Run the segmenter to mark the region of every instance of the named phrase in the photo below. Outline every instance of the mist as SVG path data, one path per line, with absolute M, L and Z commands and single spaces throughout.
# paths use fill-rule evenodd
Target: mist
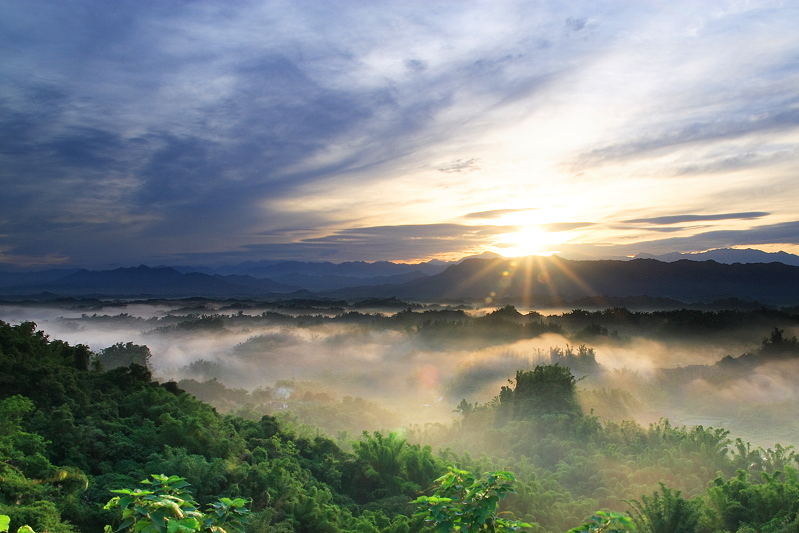
M 579 378 L 580 398 L 585 410 L 605 421 L 632 419 L 644 424 L 668 417 L 674 424 L 720 426 L 759 446 L 772 446 L 778 441 L 799 441 L 799 418 L 784 406 L 799 398 L 799 358 L 752 359 L 774 327 L 780 329 L 787 340 L 796 334 L 795 318 L 787 312 L 710 313 L 700 316 L 707 320 L 680 321 L 681 315 L 619 311 L 573 311 L 545 314 L 546 310 L 470 309 L 414 305 L 404 309 L 328 306 L 325 302 L 285 304 L 156 301 L 124 303 L 69 303 L 57 305 L 0 305 L 0 320 L 13 324 L 31 320 L 51 338 L 88 346 L 95 354 L 119 342 L 145 345 L 151 350 L 150 366 L 156 380 L 177 382 L 183 388 L 221 410 L 252 417 L 275 413 L 331 431 L 397 430 L 459 420 L 455 408 L 462 400 L 479 405 L 491 401 L 518 371 L 556 362 L 566 366 Z M 748 361 L 733 369 L 718 362 Z M 781 419 L 776 429 L 767 425 L 778 413 Z

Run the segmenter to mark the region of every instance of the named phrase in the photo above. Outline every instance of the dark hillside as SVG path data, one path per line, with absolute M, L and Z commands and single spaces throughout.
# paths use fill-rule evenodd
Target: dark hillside
M 701 262 L 685 260 L 667 263 L 651 259 L 639 259 L 628 261 L 573 261 L 555 257 L 516 260 L 500 259 L 470 259 L 449 267 L 440 274 L 398 285 L 337 291 L 332 294 L 341 297 L 369 294 L 426 300 L 449 299 L 516 298 L 546 305 L 562 303 L 587 298 L 618 297 L 646 297 L 675 299 L 684 302 L 704 302 L 732 298 L 758 301 L 769 304 L 786 305 L 799 302 L 799 267 L 779 263 L 723 264 L 712 261 Z

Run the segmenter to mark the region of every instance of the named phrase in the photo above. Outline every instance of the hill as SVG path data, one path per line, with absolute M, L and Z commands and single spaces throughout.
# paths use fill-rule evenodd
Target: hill
M 429 300 L 452 299 L 488 299 L 494 301 L 504 298 L 527 300 L 534 305 L 556 305 L 587 298 L 649 297 L 674 299 L 683 302 L 702 302 L 733 298 L 752 300 L 775 305 L 788 305 L 799 301 L 799 267 L 779 263 L 721 264 L 714 261 L 680 261 L 668 263 L 651 259 L 587 261 L 574 261 L 556 257 L 515 259 L 469 259 L 448 268 L 440 274 L 402 284 L 370 288 L 360 288 L 333 292 L 335 296 L 344 298 L 369 294 L 374 296 Z
M 697 253 L 684 253 L 674 252 L 660 255 L 644 254 L 638 254 L 635 258 L 646 258 L 655 259 L 666 262 L 672 262 L 684 259 L 695 261 L 701 261 L 712 260 L 721 263 L 729 264 L 736 263 L 764 263 L 779 262 L 788 265 L 799 266 L 799 256 L 782 251 L 776 252 L 766 252 L 754 249 L 731 249 L 726 248 Z
M 37 276 L 33 274 L 7 274 L 0 278 L 0 295 L 11 296 L 43 294 L 53 297 L 164 297 L 168 298 L 200 296 L 207 297 L 263 296 L 269 296 L 275 293 L 294 293 L 303 289 L 298 286 L 291 286 L 266 279 L 257 279 L 250 276 L 228 276 L 212 275 L 193 272 L 183 273 L 168 267 L 153 268 L 142 265 L 138 267 L 98 271 L 84 269 L 77 271 L 51 271 Z
M 455 300 L 483 300 L 489 303 L 507 299 L 526 302 L 538 306 L 556 306 L 589 302 L 599 305 L 633 299 L 655 302 L 669 300 L 669 305 L 735 299 L 771 305 L 796 305 L 799 301 L 799 267 L 776 262 L 723 264 L 715 261 L 689 261 L 664 262 L 653 259 L 577 261 L 554 257 L 532 257 L 520 259 L 490 258 L 471 258 L 449 266 L 437 275 L 427 275 L 417 270 L 389 276 L 380 275 L 363 278 L 323 273 L 327 267 L 323 267 L 314 274 L 293 273 L 283 275 L 290 283 L 240 274 L 226 275 L 179 271 L 169 267 L 150 268 L 146 266 L 100 271 L 53 271 L 35 274 L 0 276 L 0 296 L 21 298 L 25 295 L 46 295 L 40 297 L 139 297 L 168 298 L 189 297 L 282 299 L 313 296 L 338 299 L 395 298 L 426 301 Z

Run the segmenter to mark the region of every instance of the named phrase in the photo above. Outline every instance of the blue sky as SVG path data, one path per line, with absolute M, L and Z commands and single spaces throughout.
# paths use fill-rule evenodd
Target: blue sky
M 347 261 L 452 259 L 489 250 L 508 255 L 556 252 L 576 259 L 734 247 L 799 252 L 799 4 L 791 2 L 521 1 L 372 2 L 366 1 L 5 1 L 0 4 L 0 257 L 0 268 L 103 267 L 145 264 L 221 264 L 262 259 Z

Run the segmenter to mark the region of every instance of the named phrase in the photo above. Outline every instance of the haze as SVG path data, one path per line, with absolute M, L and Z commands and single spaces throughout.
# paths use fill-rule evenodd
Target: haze
M 569 311 L 546 314 L 497 314 L 495 309 L 455 311 L 434 304 L 409 310 L 360 309 L 354 314 L 340 308 L 293 310 L 268 304 L 232 304 L 179 301 L 154 305 L 144 303 L 88 305 L 82 302 L 71 306 L 0 305 L 0 320 L 15 323 L 31 319 L 51 337 L 86 345 L 96 352 L 121 341 L 147 345 L 153 353 L 150 363 L 157 379 L 174 380 L 223 411 L 235 411 L 248 417 L 266 414 L 307 417 L 336 437 L 336 430 L 357 434 L 363 430 L 411 430 L 458 419 L 454 411 L 459 402 L 488 403 L 518 370 L 556 362 L 569 365 L 580 378 L 581 400 L 603 420 L 636 419 L 644 424 L 668 417 L 672 423 L 724 427 L 761 447 L 799 440 L 799 417 L 789 416 L 784 409 L 799 397 L 796 378 L 799 372 L 796 359 L 775 359 L 729 372 L 717 364 L 723 357 L 755 352 L 774 327 L 782 327 L 786 338 L 798 332 L 793 315 L 768 311 L 706 313 L 707 321 L 685 311 L 648 320 L 628 320 L 616 310 L 597 315 Z M 501 321 L 472 325 L 469 336 L 457 329 L 466 316 L 484 317 L 487 311 Z M 336 404 L 352 411 L 352 397 L 367 403 L 362 417 L 329 414 Z M 602 332 L 598 324 L 609 318 L 622 327 Z M 523 329 L 527 322 L 541 323 L 536 333 Z M 587 358 L 569 359 L 568 353 L 591 355 Z M 767 422 L 777 416 L 781 422 L 774 426 Z

